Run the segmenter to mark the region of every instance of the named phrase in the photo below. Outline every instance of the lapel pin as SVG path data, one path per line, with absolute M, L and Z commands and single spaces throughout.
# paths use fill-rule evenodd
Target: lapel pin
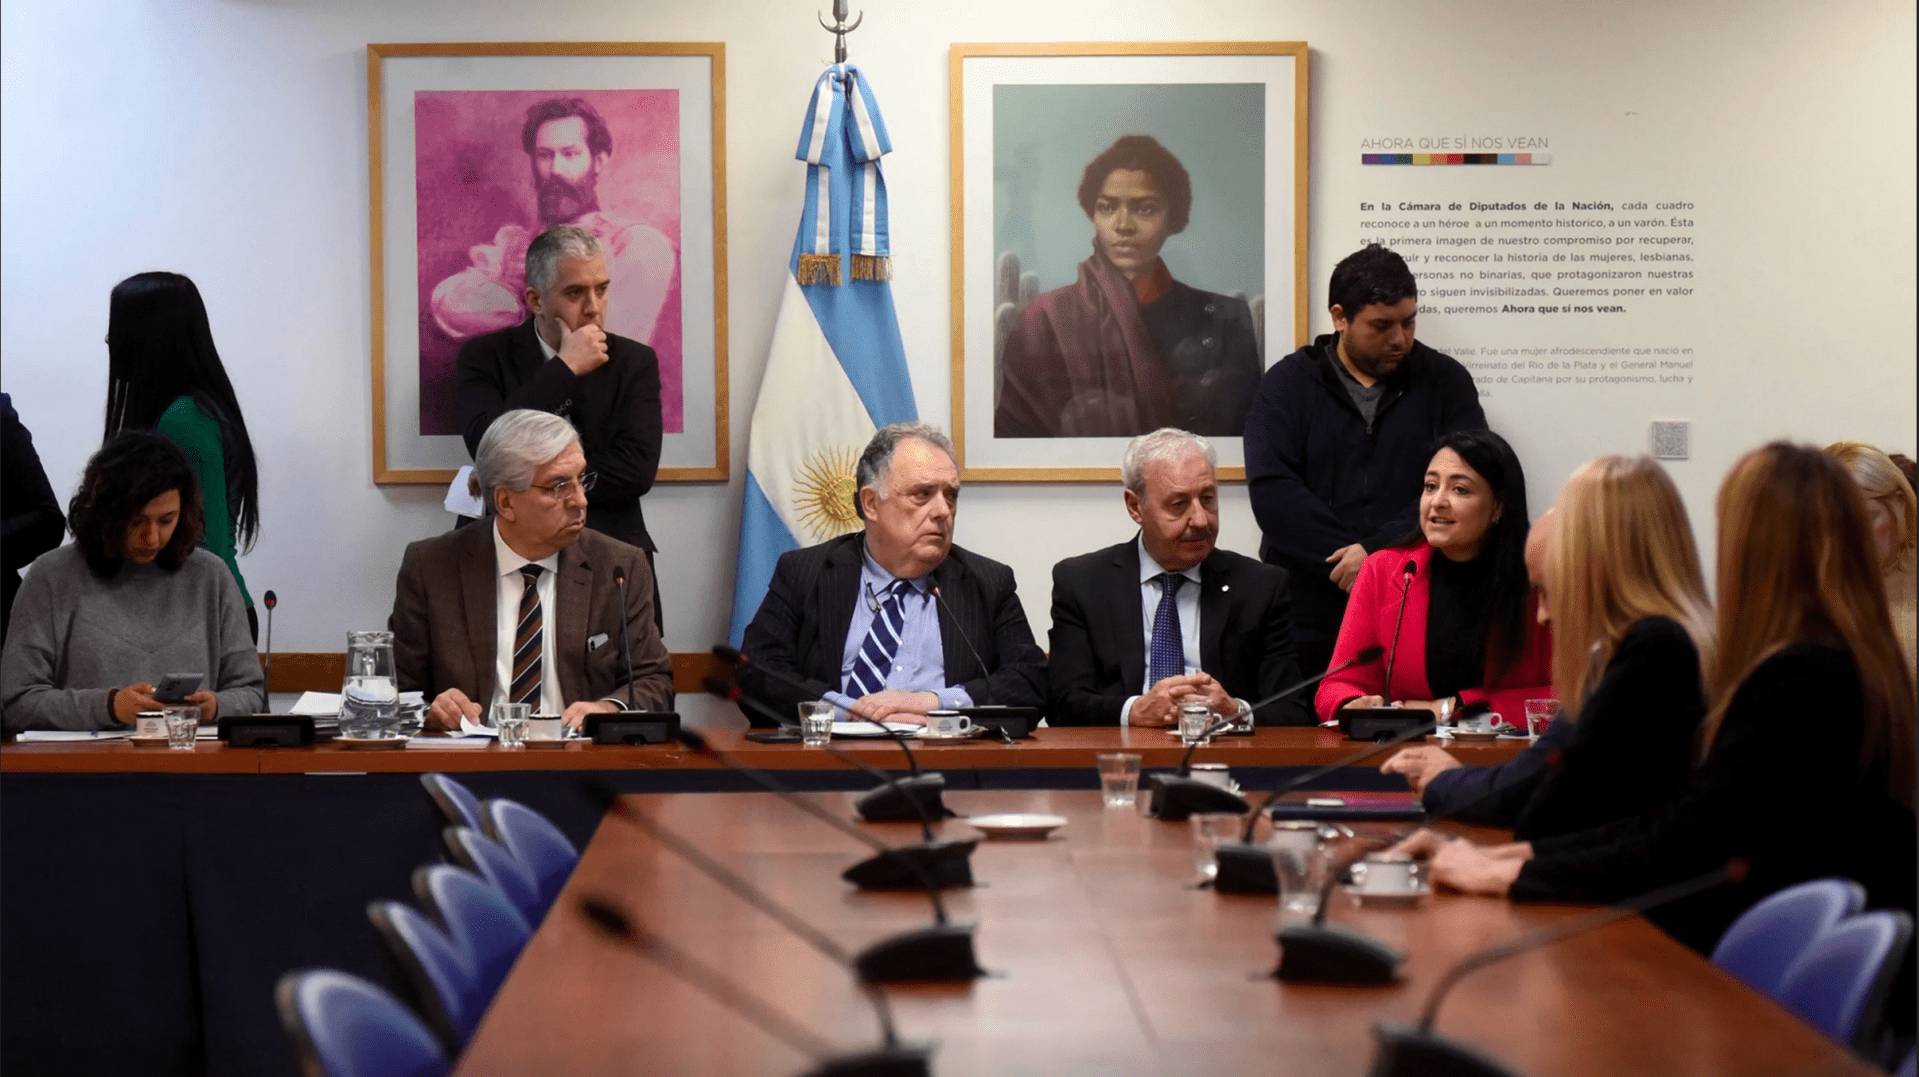
M 1222 593 L 1230 590 L 1230 585 L 1226 584 L 1222 584 L 1219 589 Z

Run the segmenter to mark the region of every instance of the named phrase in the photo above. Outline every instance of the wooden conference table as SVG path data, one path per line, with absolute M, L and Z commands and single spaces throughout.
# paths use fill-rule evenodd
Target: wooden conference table
M 1048 811 L 1071 821 L 1047 842 L 984 841 L 973 858 L 977 888 L 946 891 L 953 919 L 978 923 L 978 958 L 994 975 L 971 984 L 890 988 L 902 1040 L 937 1043 L 936 1075 L 1360 1074 L 1369 1070 L 1373 1022 L 1413 1020 L 1438 978 L 1461 957 L 1577 911 L 1442 894 L 1415 910 L 1358 910 L 1342 897 L 1331 915 L 1407 952 L 1404 981 L 1389 987 L 1287 986 L 1265 977 L 1276 961 L 1273 900 L 1195 890 L 1190 827 L 1101 806 L 1097 791 L 980 790 L 951 798 L 959 812 Z M 597 934 L 575 911 L 583 896 L 604 897 L 840 1051 L 877 1043 L 877 1021 L 849 975 L 632 826 L 614 818 L 600 828 L 563 894 L 522 955 L 460 1062 L 457 1074 L 802 1074 L 813 1061 L 632 951 Z M 1814 1075 L 1876 1072 L 1636 917 L 1469 975 L 1441 1008 L 1436 1028 L 1526 1075 Z M 756 883 L 849 950 L 929 921 L 924 895 L 856 892 L 837 873 L 864 854 L 858 845 L 766 794 L 636 795 L 634 805 Z M 914 841 L 914 826 L 871 826 L 890 841 Z M 850 793 L 808 794 L 850 816 Z M 973 834 L 961 820 L 941 824 L 945 837 Z

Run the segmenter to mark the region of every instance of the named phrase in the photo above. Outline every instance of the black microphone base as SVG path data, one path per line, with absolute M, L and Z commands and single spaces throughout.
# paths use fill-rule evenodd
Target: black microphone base
M 1374 1029 L 1379 1045 L 1369 1077 L 1515 1077 L 1508 1069 L 1463 1046 L 1412 1026 L 1381 1024 Z
M 977 840 L 961 841 L 936 841 L 923 844 L 898 847 L 855 864 L 842 873 L 842 878 L 864 890 L 925 890 L 929 878 L 938 889 L 973 886 L 969 856 L 978 844 Z
M 944 776 L 938 773 L 924 773 L 897 778 L 889 785 L 879 787 L 861 796 L 856 802 L 856 809 L 861 818 L 870 822 L 882 822 L 936 820 L 954 816 L 943 803 Z
M 931 1048 L 918 1046 L 896 1045 L 827 1060 L 806 1073 L 803 1077 L 929 1077 Z
M 1287 982 L 1346 984 L 1385 984 L 1395 981 L 1405 956 L 1391 947 L 1358 932 L 1322 924 L 1300 923 L 1287 925 L 1278 931 L 1277 940 L 1281 949 L 1281 958 L 1273 976 Z
M 1379 741 L 1390 740 L 1432 720 L 1432 716 L 1423 710 L 1386 707 L 1346 708 L 1339 712 L 1339 727 L 1343 736 L 1348 739 L 1367 741 Z
M 1243 814 L 1250 810 L 1250 805 L 1243 797 L 1204 781 L 1172 774 L 1148 775 L 1146 779 L 1151 795 L 1149 814 L 1154 818 L 1171 821 L 1185 820 L 1195 813 L 1225 812 Z
M 1238 841 L 1220 841 L 1215 848 L 1217 874 L 1214 880 L 1214 890 L 1223 893 L 1252 894 L 1277 894 L 1278 884 L 1270 853 L 1264 846 Z
M 881 940 L 861 951 L 853 960 L 862 980 L 877 983 L 931 982 L 970 982 L 986 973 L 977 963 L 974 947 L 974 926 L 970 924 L 940 924 Z

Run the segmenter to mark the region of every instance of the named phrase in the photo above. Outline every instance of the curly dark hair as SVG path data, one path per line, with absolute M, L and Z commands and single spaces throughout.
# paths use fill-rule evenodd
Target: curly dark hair
M 1116 170 L 1143 171 L 1151 175 L 1167 207 L 1167 234 L 1178 234 L 1188 225 L 1192 201 L 1192 189 L 1189 174 L 1177 158 L 1152 137 L 1143 135 L 1127 135 L 1121 137 L 1089 163 L 1084 172 L 1077 193 L 1079 203 L 1089 219 L 1093 216 L 1095 203 L 1109 175 Z
M 156 563 L 171 571 L 183 565 L 201 539 L 204 525 L 201 496 L 192 466 L 183 452 L 166 437 L 147 430 L 126 430 L 112 436 L 88 461 L 81 482 L 68 507 L 68 524 L 90 570 L 101 579 L 112 579 L 122 564 L 121 552 L 129 526 L 150 502 L 171 490 L 178 490 L 182 508 L 171 539 L 156 558 Z
M 1394 306 L 1408 298 L 1417 298 L 1418 293 L 1416 280 L 1403 258 L 1395 252 L 1378 244 L 1369 245 L 1339 261 L 1332 273 L 1328 290 L 1328 308 L 1339 307 L 1343 316 L 1354 321 L 1367 305 Z
M 610 154 L 612 150 L 612 139 L 608 125 L 594 106 L 582 97 L 550 99 L 539 103 L 528 110 L 522 133 L 523 150 L 530 156 L 535 152 L 535 141 L 540 127 L 549 122 L 576 116 L 584 121 L 589 152 L 595 157 Z

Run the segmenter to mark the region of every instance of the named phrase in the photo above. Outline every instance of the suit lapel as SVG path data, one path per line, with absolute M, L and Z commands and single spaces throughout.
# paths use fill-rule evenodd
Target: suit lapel
M 1200 606 L 1201 668 L 1208 671 L 1220 671 L 1221 644 L 1230 614 L 1230 568 L 1216 549 L 1200 566 L 1201 582 Z
M 816 668 L 832 670 L 826 679 L 839 686 L 842 657 L 856 602 L 862 600 L 859 590 L 863 546 L 856 535 L 837 543 L 827 552 L 822 564 L 816 592 L 821 629 L 818 644 L 825 652 L 818 657 Z
M 462 563 L 459 575 L 467 615 L 463 619 L 474 670 L 473 684 L 479 694 L 473 698 L 483 707 L 487 707 L 495 689 L 495 666 L 497 654 L 497 616 L 498 576 L 493 534 L 494 522 L 489 516 L 464 529 L 475 536 L 463 544 L 461 553 Z
M 1116 549 L 1108 584 L 1099 588 L 1109 596 L 1110 605 L 1107 621 L 1119 634 L 1116 652 L 1120 657 L 1121 680 L 1130 694 L 1143 684 L 1146 674 L 1145 629 L 1141 587 L 1139 580 L 1140 564 L 1138 543 L 1136 539 Z
M 558 665 L 563 700 L 571 702 L 591 698 L 585 670 L 585 643 L 589 621 L 594 567 L 578 543 L 560 552 L 555 589 L 555 658 Z
M 978 635 L 974 629 L 971 602 L 972 589 L 964 583 L 965 569 L 950 554 L 931 574 L 933 586 L 939 588 L 943 604 L 935 597 L 935 618 L 941 634 L 943 667 L 947 684 L 957 684 L 987 675 L 988 670 L 978 668 L 964 637 Z M 956 671 L 977 670 L 970 676 L 959 676 Z M 948 621 L 954 621 L 954 631 L 947 630 Z

